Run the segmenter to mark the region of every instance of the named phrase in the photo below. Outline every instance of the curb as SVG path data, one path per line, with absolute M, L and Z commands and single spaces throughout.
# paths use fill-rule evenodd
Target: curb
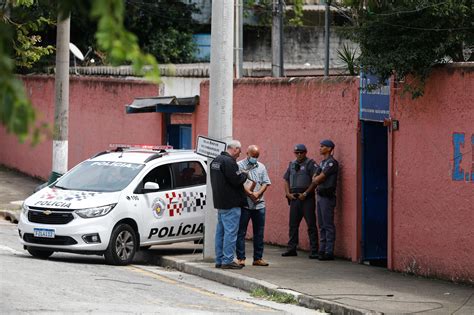
M 0 217 L 2 217 L 6 220 L 10 221 L 12 223 L 17 224 L 20 215 L 20 211 L 18 210 L 0 210 Z
M 240 289 L 249 292 L 259 288 L 263 289 L 269 293 L 284 293 L 293 295 L 298 305 L 312 309 L 321 309 L 332 314 L 349 314 L 353 315 L 372 314 L 384 314 L 379 312 L 353 307 L 339 303 L 320 299 L 294 291 L 280 288 L 276 285 L 265 281 L 252 278 L 242 275 L 211 267 L 203 266 L 201 260 L 187 261 L 167 256 L 159 258 L 159 265 L 163 267 L 173 268 L 179 271 L 194 275 Z

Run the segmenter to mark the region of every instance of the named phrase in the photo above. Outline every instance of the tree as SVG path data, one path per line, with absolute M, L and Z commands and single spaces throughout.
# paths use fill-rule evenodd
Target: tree
M 194 55 L 196 48 L 193 38 L 194 22 L 191 14 L 198 11 L 194 5 L 174 0 L 126 0 L 126 7 L 127 15 L 125 19 L 125 24 L 129 30 L 137 34 L 140 45 L 144 51 L 155 56 L 159 62 L 168 63 L 188 63 L 194 61 Z
M 474 13 L 472 0 L 388 0 L 384 1 L 366 0 L 345 0 L 344 4 L 351 9 L 355 24 L 350 30 L 350 38 L 359 44 L 361 53 L 358 61 L 364 70 L 377 74 L 382 78 L 381 82 L 393 75 L 398 79 L 405 80 L 410 77 L 414 79 L 404 86 L 411 92 L 414 98 L 423 95 L 424 82 L 428 77 L 434 65 L 455 61 L 463 61 L 463 46 L 472 47 L 474 43 Z
M 258 18 L 258 23 L 262 26 L 271 25 L 272 21 L 273 11 L 273 2 L 277 0 L 243 0 L 244 8 L 246 15 L 253 14 Z M 302 16 L 303 18 L 303 8 L 304 0 L 280 0 L 286 5 L 292 5 L 292 11 L 290 15 L 286 17 L 289 24 L 295 26 L 303 26 Z M 286 10 L 285 13 L 289 13 Z
M 159 78 L 158 66 L 155 58 L 151 55 L 142 52 L 138 44 L 138 37 L 125 29 L 124 22 L 124 16 L 125 8 L 122 0 L 83 1 L 79 0 L 60 0 L 54 8 L 63 16 L 68 16 L 73 9 L 85 10 L 85 5 L 89 5 L 91 17 L 97 20 L 97 30 L 95 34 L 98 46 L 102 50 L 107 54 L 109 60 L 112 64 L 131 63 L 135 72 L 139 74 L 144 74 L 148 79 L 157 82 Z M 0 123 L 5 126 L 7 131 L 17 135 L 21 141 L 25 140 L 33 128 L 33 141 L 37 141 L 40 133 L 40 128 L 33 126 L 35 119 L 35 112 L 30 101 L 26 96 L 21 80 L 15 77 L 15 66 L 13 58 L 13 50 L 15 34 L 21 30 L 10 18 L 11 9 L 20 6 L 31 6 L 36 2 L 32 0 L 5 0 L 0 3 Z M 145 65 L 148 71 L 144 72 Z M 54 16 L 58 15 L 54 11 Z

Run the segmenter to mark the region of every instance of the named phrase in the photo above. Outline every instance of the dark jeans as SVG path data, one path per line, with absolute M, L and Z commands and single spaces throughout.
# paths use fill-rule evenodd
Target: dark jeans
M 254 249 L 253 256 L 254 261 L 262 259 L 263 255 L 264 245 L 264 236 L 265 214 L 265 208 L 252 210 L 242 208 L 236 246 L 236 253 L 237 259 L 246 259 L 245 252 L 245 238 L 249 221 L 252 220 L 253 232 L 253 245 Z
M 310 243 L 311 251 L 317 254 L 318 250 L 318 238 L 316 224 L 315 204 L 315 200 L 314 195 L 309 195 L 304 201 L 298 200 L 292 200 L 290 204 L 290 212 L 289 235 L 288 250 L 292 251 L 296 249 L 299 242 L 299 226 L 302 219 L 304 216 L 308 229 L 308 234 Z
M 320 243 L 319 252 L 325 252 L 323 253 L 333 254 L 334 250 L 335 234 L 334 215 L 334 211 L 336 204 L 336 196 L 329 197 L 317 196 L 317 208 L 318 222 L 320 234 Z

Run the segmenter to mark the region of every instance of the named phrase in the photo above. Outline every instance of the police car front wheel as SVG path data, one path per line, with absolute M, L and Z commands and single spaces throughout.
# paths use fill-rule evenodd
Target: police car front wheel
M 34 257 L 42 259 L 46 259 L 51 256 L 54 252 L 50 250 L 43 250 L 30 247 L 27 247 L 27 251 Z
M 126 224 L 120 224 L 113 230 L 107 250 L 104 254 L 105 259 L 108 264 L 119 265 L 126 265 L 131 263 L 135 254 L 137 246 L 137 238 L 135 232 L 132 227 Z

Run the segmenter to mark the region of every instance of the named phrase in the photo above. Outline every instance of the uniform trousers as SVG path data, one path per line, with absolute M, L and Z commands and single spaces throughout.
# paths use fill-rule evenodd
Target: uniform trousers
M 317 253 L 318 251 L 318 240 L 316 224 L 315 203 L 315 199 L 314 195 L 308 195 L 305 200 L 302 201 L 298 199 L 294 200 L 291 200 L 290 205 L 289 239 L 288 246 L 288 251 L 295 251 L 299 242 L 299 226 L 303 216 L 308 228 L 307 230 L 309 238 L 311 250 L 312 252 Z
M 334 211 L 336 204 L 336 197 L 334 196 L 327 197 L 318 195 L 317 198 L 317 208 L 318 222 L 320 234 L 319 251 L 321 253 L 333 254 L 334 250 L 335 234 L 334 215 Z

